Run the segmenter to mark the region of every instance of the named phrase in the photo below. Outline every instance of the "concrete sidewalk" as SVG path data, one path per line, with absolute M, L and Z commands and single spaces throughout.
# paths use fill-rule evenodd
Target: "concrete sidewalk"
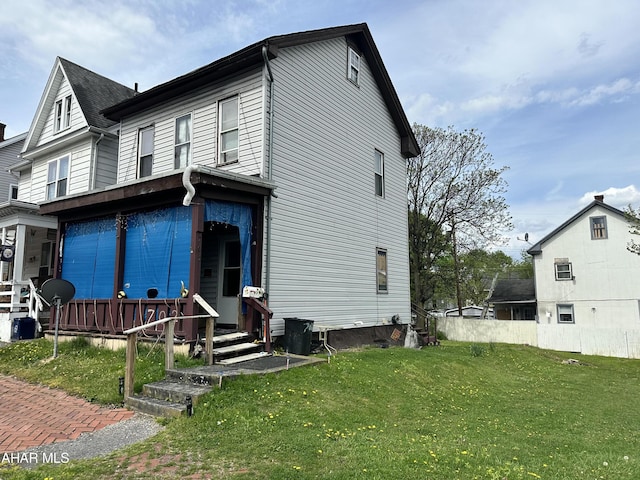
M 0 456 L 6 453 L 23 451 L 29 448 L 77 439 L 80 435 L 97 431 L 110 425 L 130 419 L 134 416 L 134 412 L 121 408 L 108 408 L 93 404 L 59 390 L 31 384 L 9 377 L 0 375 Z

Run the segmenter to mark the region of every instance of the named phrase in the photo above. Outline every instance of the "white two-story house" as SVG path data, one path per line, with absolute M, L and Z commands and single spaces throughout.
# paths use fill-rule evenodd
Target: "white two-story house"
M 594 201 L 531 247 L 527 252 L 533 256 L 534 265 L 538 328 L 538 347 L 600 355 L 640 358 L 640 256 L 629 252 L 626 247 L 632 237 L 629 232 L 629 223 L 623 212 L 603 202 L 603 196 L 596 196 Z
M 366 23 L 270 37 L 187 74 L 107 106 L 99 113 L 114 124 L 105 132 L 86 131 L 85 138 L 117 147 L 117 167 L 103 180 L 99 154 L 73 155 L 71 138 L 56 147 L 58 176 L 50 176 L 55 155 L 47 155 L 47 162 L 34 158 L 30 181 L 30 200 L 40 202 L 40 213 L 58 217 L 60 254 L 56 259 L 56 275 L 76 285 L 76 296 L 66 308 L 63 329 L 117 334 L 134 325 L 177 313 L 190 317 L 196 310 L 191 296 L 197 292 L 220 313 L 219 324 L 255 332 L 262 328 L 258 318 L 240 299 L 243 286 L 264 287 L 273 317 L 270 327 L 274 336 L 282 335 L 286 317 L 314 320 L 314 328 L 361 329 L 373 332 L 377 327 L 410 320 L 409 271 L 407 227 L 406 158 L 419 154 L 418 145 Z M 57 127 L 57 99 L 62 98 L 62 112 L 66 112 L 65 96 L 57 94 L 49 101 L 49 120 L 41 120 L 38 136 Z M 176 335 L 192 343 L 198 337 L 198 320 L 186 319 L 176 326 Z M 26 153 L 40 153 L 30 134 Z M 61 161 L 69 155 L 69 170 L 61 170 Z

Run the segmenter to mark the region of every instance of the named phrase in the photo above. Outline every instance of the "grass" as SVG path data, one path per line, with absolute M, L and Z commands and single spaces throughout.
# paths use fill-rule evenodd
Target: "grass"
M 341 352 L 328 363 L 274 374 L 246 377 L 227 382 L 198 405 L 193 416 L 168 421 L 164 432 L 144 442 L 99 459 L 75 461 L 65 465 L 44 465 L 34 470 L 0 469 L 1 479 L 189 478 L 278 479 L 386 479 L 423 478 L 446 479 L 640 479 L 640 412 L 635 408 L 640 392 L 640 361 L 572 355 L 521 346 L 497 345 L 486 346 L 480 356 L 470 344 L 445 342 L 440 346 L 420 350 L 371 348 L 355 352 Z M 81 347 L 61 353 L 60 360 L 41 365 L 37 355 L 19 353 L 36 347 L 23 343 L 0 350 L 1 371 L 69 388 L 62 378 L 67 356 L 77 364 L 92 364 L 94 372 L 101 371 L 100 364 L 115 378 L 123 371 L 124 355 Z M 82 368 L 80 395 L 112 403 L 114 398 L 100 390 L 89 371 Z M 141 375 L 157 376 L 155 365 L 149 372 L 135 365 Z M 580 359 L 580 365 L 562 364 L 563 358 Z M 160 351 L 151 363 L 162 363 Z

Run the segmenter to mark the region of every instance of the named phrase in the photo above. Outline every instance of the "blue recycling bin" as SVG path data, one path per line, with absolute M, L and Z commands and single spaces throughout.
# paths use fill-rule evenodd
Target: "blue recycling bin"
M 11 336 L 11 340 L 14 341 L 26 339 L 35 339 L 36 324 L 35 319 L 31 317 L 22 317 L 20 318 L 14 318 L 12 321 Z

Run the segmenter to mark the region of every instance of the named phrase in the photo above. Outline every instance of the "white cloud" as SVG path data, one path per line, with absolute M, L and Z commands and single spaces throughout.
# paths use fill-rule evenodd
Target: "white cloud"
M 587 192 L 579 199 L 579 203 L 582 207 L 593 201 L 595 195 L 604 195 L 604 202 L 609 205 L 622 209 L 626 208 L 629 204 L 636 206 L 640 203 L 640 191 L 633 185 L 627 185 L 629 186 L 619 188 L 617 187 L 611 187 L 603 191 L 593 191 Z

